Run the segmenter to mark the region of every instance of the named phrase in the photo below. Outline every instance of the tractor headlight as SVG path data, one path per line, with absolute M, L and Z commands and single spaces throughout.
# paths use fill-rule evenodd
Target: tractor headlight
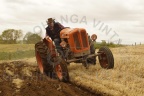
M 97 35 L 95 34 L 94 33 L 91 37 L 91 38 L 94 42 L 97 38 Z
M 64 34 L 60 35 L 63 37 L 66 35 Z
M 60 43 L 61 47 L 65 48 L 67 45 L 68 44 L 64 41 L 63 41 Z

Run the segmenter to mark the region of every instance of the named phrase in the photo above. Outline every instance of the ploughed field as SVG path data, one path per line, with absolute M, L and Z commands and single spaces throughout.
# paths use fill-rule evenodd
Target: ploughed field
M 23 61 L 14 61 L 12 62 L 6 62 L 0 63 L 0 96 L 99 96 L 99 95 L 89 92 L 89 91 L 82 88 L 78 87 L 75 85 L 70 83 L 66 83 L 60 82 L 57 80 L 50 79 L 50 78 L 44 75 L 40 74 L 38 70 L 36 65 L 34 64 Z

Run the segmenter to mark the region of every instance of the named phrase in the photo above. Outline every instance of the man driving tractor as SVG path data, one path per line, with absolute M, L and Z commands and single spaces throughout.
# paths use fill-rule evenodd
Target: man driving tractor
M 40 41 L 35 44 L 35 53 L 39 69 L 42 74 L 45 74 L 53 78 L 57 77 L 60 81 L 69 81 L 69 75 L 67 65 L 68 64 L 72 63 L 70 62 L 78 63 L 82 63 L 82 64 L 86 69 L 90 67 L 88 66 L 91 64 L 96 65 L 96 56 L 98 56 L 99 62 L 102 68 L 109 69 L 114 68 L 114 59 L 113 55 L 111 51 L 108 47 L 104 46 L 100 47 L 99 51 L 96 53 L 95 54 L 94 42 L 96 42 L 97 36 L 98 35 L 94 34 L 90 38 L 84 28 L 67 28 L 57 22 L 55 22 L 53 18 L 49 18 L 47 21 L 48 26 L 46 29 L 46 38 L 43 39 L 43 41 Z M 61 56 L 56 55 L 57 53 L 58 51 Z M 53 43 L 54 40 L 55 46 Z M 57 52 L 55 49 L 56 46 Z M 51 57 L 53 58 L 48 58 Z
M 63 28 L 64 30 L 64 26 L 62 25 L 58 22 L 53 21 L 56 20 L 52 18 L 48 18 L 47 22 L 46 20 L 48 27 L 46 29 L 46 38 L 50 38 L 49 37 L 53 40 L 51 41 L 54 41 L 57 51 L 61 54 L 62 58 L 64 58 L 64 54 L 62 50 L 62 47 L 60 45 L 61 41 L 60 36 L 60 32 Z

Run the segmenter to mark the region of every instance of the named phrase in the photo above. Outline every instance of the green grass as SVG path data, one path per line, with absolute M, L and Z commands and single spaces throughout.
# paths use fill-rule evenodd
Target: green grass
M 34 57 L 35 53 L 34 54 L 34 50 L 26 50 L 28 51 L 23 51 L 9 52 L 0 52 L 0 60 L 15 60 L 19 59 L 28 58 Z
M 123 47 L 125 46 L 123 45 L 119 44 L 121 45 L 115 44 L 104 44 L 98 43 L 94 43 L 95 48 L 98 49 L 103 46 L 106 46 L 110 48 Z
M 20 50 L 21 51 L 34 50 L 34 44 L 0 44 L 0 52 L 15 52 Z
M 26 58 L 30 58 L 35 56 L 34 49 L 34 44 L 0 44 L 0 60 L 14 60 Z

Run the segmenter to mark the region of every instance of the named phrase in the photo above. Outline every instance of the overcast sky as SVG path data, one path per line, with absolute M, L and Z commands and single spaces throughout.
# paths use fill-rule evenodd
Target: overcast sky
M 140 42 L 144 44 L 144 0 L 1 0 L 0 3 L 0 34 L 1 34 L 3 30 L 10 28 L 18 29 L 22 29 L 24 34 L 27 32 L 35 32 L 39 33 L 40 31 L 44 38 L 47 17 L 48 18 L 52 17 L 62 24 L 67 27 L 73 27 L 71 28 L 80 27 L 85 28 L 89 34 L 94 34 L 94 33 L 98 35 L 98 41 L 104 40 L 108 40 L 114 42 L 119 40 L 124 44 L 134 44 L 135 42 L 140 43 Z

